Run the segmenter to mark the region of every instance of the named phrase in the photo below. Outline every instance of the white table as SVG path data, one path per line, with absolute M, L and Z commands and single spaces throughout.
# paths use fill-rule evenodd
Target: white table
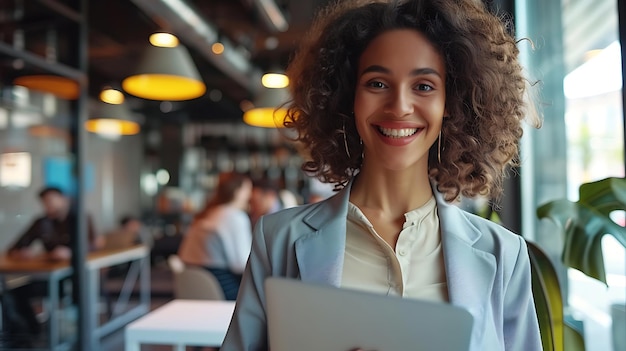
M 125 351 L 140 351 L 140 344 L 174 345 L 178 351 L 184 351 L 186 346 L 201 346 L 218 347 L 222 344 L 234 310 L 235 301 L 185 300 L 178 299 L 167 303 L 126 326 L 125 331 Z
M 97 313 L 92 313 L 86 322 L 91 333 L 89 351 L 101 351 L 100 342 L 101 338 L 117 330 L 149 312 L 150 308 L 150 249 L 144 245 L 135 245 L 130 247 L 95 251 L 89 254 L 86 264 L 89 280 L 87 287 L 90 306 L 97 306 L 100 298 L 101 269 L 109 268 L 122 263 L 130 263 L 130 267 L 125 275 L 124 282 L 120 293 L 113 302 L 111 314 L 108 318 L 103 318 Z M 135 284 L 139 286 L 139 303 L 133 306 L 129 306 L 129 301 Z

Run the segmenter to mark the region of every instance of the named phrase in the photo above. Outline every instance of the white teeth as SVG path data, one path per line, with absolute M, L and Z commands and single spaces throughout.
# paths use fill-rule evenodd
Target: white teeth
M 411 128 L 395 129 L 379 127 L 380 128 L 378 128 L 383 135 L 394 138 L 400 138 L 410 136 L 416 133 L 418 129 L 419 128 Z

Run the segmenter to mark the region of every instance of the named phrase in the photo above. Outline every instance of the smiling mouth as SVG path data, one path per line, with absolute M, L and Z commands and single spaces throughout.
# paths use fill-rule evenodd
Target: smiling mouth
M 422 128 L 407 128 L 395 129 L 389 128 L 377 127 L 378 131 L 383 135 L 387 137 L 394 138 L 401 138 L 408 137 L 413 135 Z

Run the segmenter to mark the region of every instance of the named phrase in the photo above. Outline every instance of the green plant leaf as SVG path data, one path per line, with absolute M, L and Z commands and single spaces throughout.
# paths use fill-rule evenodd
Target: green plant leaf
M 581 330 L 572 325 L 566 320 L 564 326 L 564 344 L 565 350 L 570 351 L 585 351 L 585 344 L 583 335 Z
M 626 178 L 620 178 L 610 177 L 599 181 L 582 184 L 579 189 L 579 202 L 593 208 L 605 216 L 608 217 L 612 211 L 619 210 L 624 210 L 626 206 Z
M 554 221 L 564 234 L 564 245 L 562 253 L 562 260 L 565 265 L 579 270 L 585 274 L 606 284 L 606 278 L 601 243 L 602 236 L 608 234 L 614 236 L 620 243 L 626 247 L 626 229 L 613 221 L 609 216 L 612 211 L 626 209 L 626 178 L 607 178 L 600 181 L 583 184 L 580 188 L 580 198 L 576 203 L 563 199 L 551 201 L 541 206 L 537 209 L 538 218 L 548 218 Z
M 551 261 L 539 247 L 531 242 L 527 241 L 528 248 L 531 265 L 532 287 L 535 306 L 538 319 L 542 342 L 543 351 L 564 351 L 563 306 L 561 291 L 558 279 L 557 274 Z

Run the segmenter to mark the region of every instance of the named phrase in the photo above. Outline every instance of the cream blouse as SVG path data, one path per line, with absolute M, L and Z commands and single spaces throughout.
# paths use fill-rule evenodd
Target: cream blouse
M 341 287 L 384 294 L 443 302 L 448 302 L 447 287 L 435 197 L 431 198 L 423 207 L 405 213 L 405 222 L 399 235 L 395 249 L 378 235 L 370 222 L 356 205 L 349 203 L 348 208 L 346 242 L 342 280 Z

